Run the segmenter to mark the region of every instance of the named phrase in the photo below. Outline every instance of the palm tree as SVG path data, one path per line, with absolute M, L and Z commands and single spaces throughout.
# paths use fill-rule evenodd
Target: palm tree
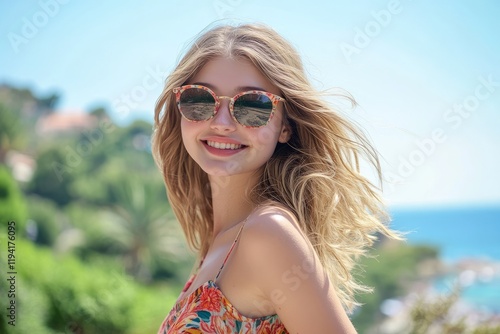
M 140 179 L 136 177 L 129 177 L 123 182 L 112 187 L 112 194 L 117 204 L 104 211 L 104 230 L 108 240 L 116 247 L 120 249 L 120 253 L 123 255 L 127 272 L 143 282 L 150 282 L 156 264 L 165 259 L 174 259 L 174 262 L 185 259 L 188 255 L 187 249 L 182 239 L 182 234 L 167 202 L 163 188 L 157 181 Z

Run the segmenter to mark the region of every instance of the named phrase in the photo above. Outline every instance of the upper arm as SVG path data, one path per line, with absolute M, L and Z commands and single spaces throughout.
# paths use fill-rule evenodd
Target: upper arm
M 245 261 L 249 266 L 254 275 L 253 279 L 257 287 L 269 302 L 265 305 L 256 305 L 264 310 L 273 308 L 290 333 L 356 333 L 343 308 L 326 273 L 310 243 L 290 216 L 280 210 L 265 209 L 250 217 L 245 227 L 244 236 L 240 241 L 240 247 L 245 249 Z

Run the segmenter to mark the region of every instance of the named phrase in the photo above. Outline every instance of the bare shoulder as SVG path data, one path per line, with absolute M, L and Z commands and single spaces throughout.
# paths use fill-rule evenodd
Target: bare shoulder
M 259 208 L 249 216 L 239 241 L 245 263 L 249 267 L 254 285 L 266 302 L 265 309 L 277 313 L 279 317 L 289 332 L 298 333 L 356 333 L 342 307 L 334 288 L 313 247 L 305 234 L 301 231 L 300 226 L 293 214 L 284 208 L 269 205 Z
M 299 224 L 293 214 L 288 210 L 279 206 L 267 205 L 257 209 L 248 217 L 239 246 L 244 249 L 245 261 L 254 273 L 269 273 L 269 275 L 258 274 L 256 279 L 261 279 L 266 282 L 272 282 L 271 277 L 276 280 L 276 284 L 280 284 L 282 278 L 291 272 L 308 274 L 312 272 L 324 274 L 319 260 L 310 242 L 301 229 Z M 264 293 L 269 294 L 275 287 L 271 284 L 260 286 Z M 327 279 L 326 274 L 322 279 Z
M 268 264 L 271 265 L 275 261 L 280 261 L 287 260 L 294 261 L 301 260 L 300 256 L 310 258 L 314 256 L 314 251 L 306 236 L 302 231 L 299 224 L 293 214 L 284 208 L 272 205 L 257 208 L 248 218 L 244 230 L 244 238 L 240 241 L 242 248 L 249 252 L 248 260 L 261 266 Z M 268 254 L 264 259 L 260 255 Z M 274 257 L 269 257 L 271 251 Z M 267 259 L 270 261 L 261 261 Z
M 275 205 L 269 205 L 267 206 L 261 207 L 256 210 L 248 217 L 245 229 L 247 234 L 250 234 L 254 236 L 259 236 L 259 240 L 265 242 L 272 239 L 295 238 L 305 238 L 295 217 L 289 210 Z

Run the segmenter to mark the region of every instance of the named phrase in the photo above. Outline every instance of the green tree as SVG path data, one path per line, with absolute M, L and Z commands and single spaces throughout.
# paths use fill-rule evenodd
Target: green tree
M 37 196 L 31 196 L 27 198 L 29 205 L 28 213 L 29 217 L 29 222 L 33 227 L 34 230 L 32 240 L 36 243 L 42 245 L 53 246 L 63 227 L 62 221 L 63 213 L 58 208 L 55 203 L 48 199 Z
M 104 216 L 105 237 L 123 253 L 126 270 L 141 281 L 148 282 L 152 279 L 154 272 L 161 263 L 169 259 L 181 260 L 185 258 L 187 253 L 178 228 L 170 210 L 167 211 L 167 200 L 162 185 L 152 180 L 130 177 L 117 184 L 112 188 L 112 193 L 117 200 L 117 204 L 109 208 Z
M 2 103 L 0 103 L 0 163 L 5 163 L 6 155 L 9 150 L 16 149 L 23 149 L 26 143 L 26 130 L 23 124 L 21 117 L 18 112 L 17 112 L 11 108 L 9 108 Z
M 19 239 L 16 244 L 16 253 L 20 260 L 16 262 L 17 278 L 17 322 L 15 328 L 11 328 L 13 333 L 117 333 L 126 333 L 132 322 L 132 313 L 137 287 L 123 276 L 118 268 L 111 267 L 103 268 L 93 265 L 84 265 L 77 259 L 70 255 L 56 257 L 49 249 L 37 247 L 27 240 Z M 0 328 L 11 327 L 5 325 L 6 316 L 2 316 L 0 320 Z M 0 304 L 3 308 L 6 298 L 2 298 Z M 5 265 L 1 259 L 0 264 Z
M 101 120 L 105 120 L 103 119 L 109 120 L 110 118 L 106 108 L 102 107 L 97 107 L 90 110 L 89 114 L 93 115 L 94 116 L 98 119 Z
M 410 325 L 409 334 L 424 334 L 431 333 L 454 334 L 493 334 L 500 333 L 500 325 L 498 321 L 484 320 L 479 324 L 475 326 L 467 325 L 467 315 L 459 317 L 453 314 L 453 309 L 459 299 L 461 292 L 457 286 L 450 294 L 441 296 L 432 300 L 427 300 L 422 296 L 412 308 L 410 312 Z
M 13 149 L 23 151 L 28 148 L 31 150 L 37 147 L 40 138 L 37 138 L 35 130 L 36 123 L 41 116 L 49 114 L 53 112 L 59 101 L 60 97 L 59 93 L 50 93 L 44 96 L 37 96 L 29 89 L 21 88 L 17 88 L 7 84 L 0 84 L 0 162 L 4 162 L 6 152 Z
M 412 246 L 399 243 L 384 243 L 372 252 L 371 256 L 366 258 L 361 262 L 357 275 L 358 280 L 364 284 L 373 288 L 373 292 L 369 294 L 361 294 L 357 298 L 362 305 L 353 316 L 352 320 L 358 332 L 363 333 L 368 332 L 369 328 L 382 319 L 382 315 L 379 308 L 382 302 L 387 299 L 403 295 L 408 287 L 407 285 L 412 283 L 416 277 L 419 262 L 429 259 L 436 259 L 438 254 L 435 248 L 422 245 Z
M 41 110 L 45 112 L 52 112 L 56 107 L 59 102 L 61 95 L 58 93 L 51 93 L 46 96 L 37 98 L 38 104 Z
M 37 159 L 37 166 L 32 179 L 28 188 L 30 192 L 37 195 L 51 200 L 61 206 L 65 205 L 75 199 L 74 193 L 72 189 L 72 184 L 80 172 L 82 165 L 85 161 L 73 150 L 70 144 L 63 146 L 64 142 L 59 145 L 51 145 L 41 152 Z
M 27 217 L 26 212 L 26 205 L 25 200 L 16 182 L 12 177 L 7 167 L 0 165 L 0 221 L 2 226 L 1 233 L 7 232 L 5 227 L 8 221 L 15 221 L 16 223 L 17 235 L 23 235 Z

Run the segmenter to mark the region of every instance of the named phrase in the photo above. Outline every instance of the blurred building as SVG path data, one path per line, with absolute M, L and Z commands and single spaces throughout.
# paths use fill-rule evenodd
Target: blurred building
M 15 180 L 19 182 L 26 182 L 30 181 L 33 175 L 36 168 L 36 163 L 35 159 L 31 156 L 14 150 L 7 151 L 6 160 L 6 164 L 10 169 Z
M 98 120 L 96 117 L 83 111 L 76 110 L 72 111 L 61 111 L 45 115 L 39 118 L 35 127 L 37 135 L 41 136 L 65 134 L 73 134 L 76 132 L 80 132 L 91 129 L 97 126 Z

